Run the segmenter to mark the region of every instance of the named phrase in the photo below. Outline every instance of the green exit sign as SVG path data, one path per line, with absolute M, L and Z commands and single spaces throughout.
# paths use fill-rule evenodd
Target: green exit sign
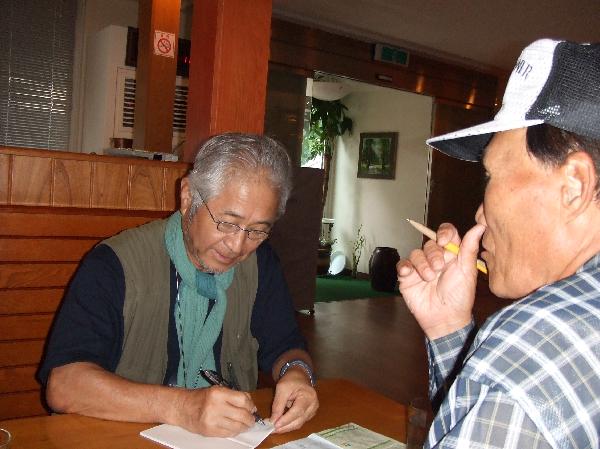
M 375 44 L 374 60 L 404 66 L 408 66 L 409 58 L 409 53 L 405 50 L 400 48 L 387 45 L 383 44 Z

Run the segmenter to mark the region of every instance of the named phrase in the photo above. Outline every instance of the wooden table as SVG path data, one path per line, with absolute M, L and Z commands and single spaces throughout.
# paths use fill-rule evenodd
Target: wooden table
M 55 415 L 0 421 L 0 426 L 10 431 L 13 436 L 12 449 L 107 449 L 155 449 L 163 447 L 140 436 L 138 432 L 153 426 L 148 424 L 128 423 L 108 421 L 76 415 Z M 312 433 L 350 422 L 355 423 L 400 441 L 405 441 L 405 407 L 398 403 L 366 388 L 344 379 L 323 379 L 318 382 L 317 389 L 321 406 L 316 416 L 299 430 L 284 434 L 271 434 L 258 448 L 270 448 L 286 442 L 305 437 Z M 260 413 L 264 416 L 269 416 L 273 393 L 271 389 L 261 389 L 252 394 Z

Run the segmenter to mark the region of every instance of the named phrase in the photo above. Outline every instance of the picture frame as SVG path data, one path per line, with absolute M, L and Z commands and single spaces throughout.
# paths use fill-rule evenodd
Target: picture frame
M 376 133 L 360 133 L 359 153 L 357 174 L 357 178 L 395 179 L 396 160 L 398 132 L 378 132 Z

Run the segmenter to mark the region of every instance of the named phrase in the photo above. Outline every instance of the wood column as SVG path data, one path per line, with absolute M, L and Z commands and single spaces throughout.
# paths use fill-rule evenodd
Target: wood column
M 191 48 L 186 137 L 183 160 L 192 161 L 200 143 L 212 135 L 229 131 L 263 133 L 270 40 L 272 0 L 195 0 L 192 23 Z
M 179 33 L 180 0 L 139 0 L 138 24 L 139 28 L 138 53 L 136 76 L 135 118 L 133 135 L 135 148 L 151 151 L 172 152 L 173 116 L 173 110 L 177 61 L 177 41 Z

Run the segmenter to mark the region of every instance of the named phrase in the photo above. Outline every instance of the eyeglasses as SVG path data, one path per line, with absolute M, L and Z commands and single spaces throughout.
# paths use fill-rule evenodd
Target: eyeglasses
M 256 241 L 263 241 L 269 237 L 269 233 L 264 231 L 258 230 L 246 229 L 241 227 L 236 224 L 228 222 L 220 221 L 216 220 L 210 210 L 206 202 L 203 199 L 202 201 L 208 212 L 212 220 L 216 225 L 219 231 L 225 234 L 235 234 L 241 231 L 245 232 L 249 240 Z

